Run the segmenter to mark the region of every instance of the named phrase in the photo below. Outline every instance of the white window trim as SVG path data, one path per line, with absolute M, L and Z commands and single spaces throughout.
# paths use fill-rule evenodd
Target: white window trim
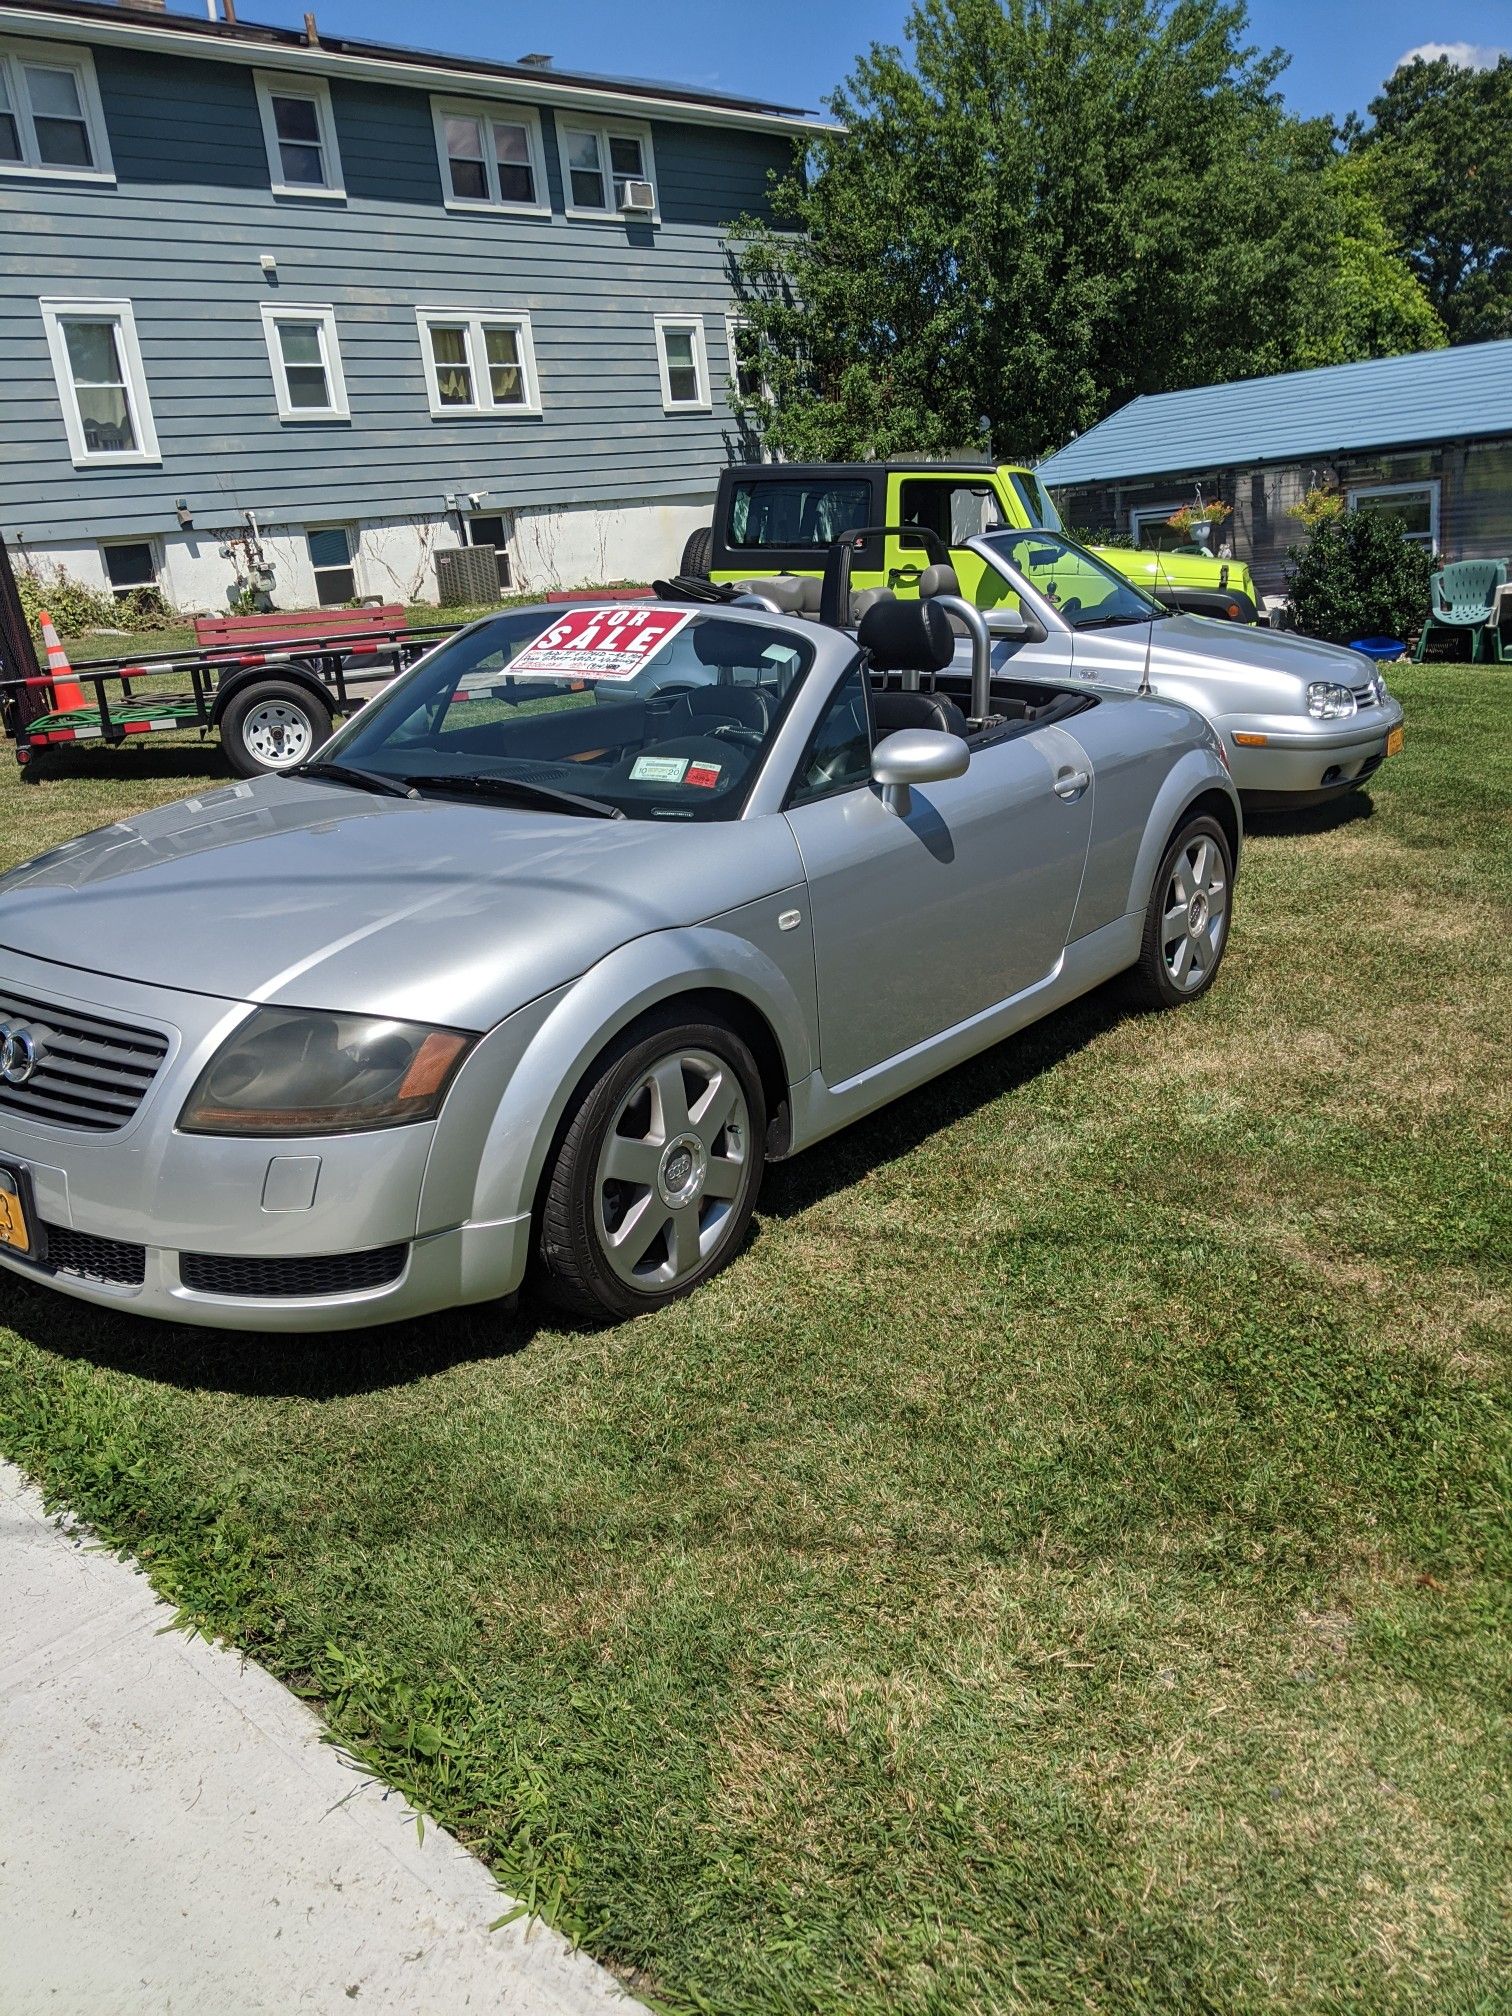
M 415 309 L 430 414 L 439 419 L 486 417 L 498 419 L 539 417 L 542 411 L 530 316 L 528 312 L 503 308 L 419 306 Z M 468 359 L 474 392 L 474 403 L 464 406 L 440 402 L 429 332 L 431 323 L 465 326 Z M 500 404 L 493 401 L 482 331 L 489 325 L 507 325 L 516 331 L 526 394 L 525 404 Z
M 1137 548 L 1140 537 L 1142 521 L 1148 519 L 1159 523 L 1167 519 L 1181 507 L 1181 501 L 1168 504 L 1144 505 L 1129 508 L 1129 532 Z
M 738 396 L 736 343 L 738 333 L 751 327 L 746 318 L 735 314 L 727 314 L 724 318 L 727 348 L 728 375 L 727 386 L 727 398 L 733 409 L 734 400 Z M 759 395 L 770 402 L 772 395 L 764 370 L 760 374 Z
M 650 126 L 644 122 L 615 118 L 603 119 L 557 107 L 554 114 L 565 215 L 572 220 L 617 223 L 632 222 L 660 225 L 659 189 Z M 608 142 L 615 135 L 637 139 L 642 150 L 643 178 L 650 182 L 656 199 L 653 212 L 625 213 L 613 205 L 613 178 Z M 575 206 L 572 197 L 571 172 L 566 138 L 570 130 L 594 132 L 599 142 L 601 169 L 610 206 L 604 210 Z
M 312 581 L 315 585 L 318 603 L 318 573 L 334 571 L 330 568 L 317 568 L 311 552 L 310 540 L 311 534 L 331 530 L 341 530 L 347 535 L 348 565 L 353 576 L 354 600 L 360 600 L 366 593 L 362 563 L 362 546 L 360 526 L 355 522 L 345 519 L 307 524 L 302 528 L 305 536 L 305 559 L 310 568 Z M 321 607 L 340 608 L 340 604 L 322 604 Z
M 112 467 L 161 463 L 131 301 L 123 300 L 45 298 L 39 301 L 71 455 L 75 467 Z M 138 447 L 126 453 L 106 453 L 88 450 L 63 327 L 68 320 L 113 321 L 117 323 L 127 399 Z
M 704 320 L 701 315 L 685 314 L 667 314 L 654 317 L 657 357 L 663 407 L 665 412 L 683 414 L 712 412 L 712 400 Z M 695 333 L 694 351 L 699 377 L 701 397 L 696 401 L 674 401 L 671 395 L 668 363 L 664 340 L 665 331 L 673 329 L 692 329 Z
M 331 305 L 262 302 L 261 313 L 280 422 L 288 423 L 317 423 L 350 418 L 334 310 Z M 284 361 L 276 326 L 279 321 L 307 320 L 320 328 L 322 354 L 332 403 L 327 409 L 297 408 L 291 404 Z
M 1439 549 L 1439 528 L 1441 489 L 1440 480 L 1436 478 L 1426 478 L 1415 481 L 1350 487 L 1347 491 L 1347 508 L 1352 511 L 1358 507 L 1359 500 L 1427 492 L 1429 497 L 1429 550 L 1436 555 Z M 1420 543 L 1420 535 L 1414 535 L 1416 543 Z
M 0 175 L 113 184 L 116 180 L 91 51 L 59 43 L 23 41 L 0 39 L 0 69 L 5 75 L 6 93 L 16 119 L 24 158 L 21 163 L 0 162 Z M 95 165 L 89 169 L 41 163 L 37 156 L 28 95 L 22 80 L 21 64 L 34 61 L 55 68 L 72 70 L 78 81 L 81 103 Z
M 146 589 L 162 589 L 163 557 L 160 540 L 151 535 L 104 538 L 98 542 L 102 566 L 106 579 L 106 592 L 113 597 Z M 153 577 L 149 581 L 134 584 L 129 588 L 117 588 L 110 578 L 104 557 L 106 550 L 124 546 L 146 546 Z
M 345 202 L 346 196 L 329 85 L 324 78 L 260 70 L 253 73 L 273 195 Z M 274 118 L 273 100 L 277 95 L 309 99 L 315 103 L 320 142 L 328 180 L 323 187 L 284 181 L 279 139 Z
M 431 105 L 444 205 L 451 210 L 549 219 L 552 214 L 540 115 L 534 108 L 497 101 L 432 98 Z M 458 198 L 452 187 L 445 128 L 447 116 L 525 126 L 531 167 L 538 199 L 531 203 L 510 202 L 493 193 L 484 198 Z M 491 192 L 498 190 L 497 167 L 491 148 L 485 140 L 484 166 Z

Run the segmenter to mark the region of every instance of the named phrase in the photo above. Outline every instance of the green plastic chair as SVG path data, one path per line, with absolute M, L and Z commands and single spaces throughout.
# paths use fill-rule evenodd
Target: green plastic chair
M 1489 629 L 1498 587 L 1508 579 L 1507 562 L 1492 560 L 1466 560 L 1449 564 L 1432 576 L 1430 586 L 1430 611 L 1419 640 L 1415 661 L 1423 663 L 1429 638 L 1435 629 L 1444 629 L 1461 637 L 1466 630 L 1470 631 L 1471 662 L 1483 662 L 1489 658 L 1501 659 L 1499 641 Z

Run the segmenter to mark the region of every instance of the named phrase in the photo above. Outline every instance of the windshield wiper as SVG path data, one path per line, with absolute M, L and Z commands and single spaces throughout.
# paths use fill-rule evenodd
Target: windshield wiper
M 1085 621 L 1074 623 L 1073 627 L 1078 631 L 1082 631 L 1110 627 L 1125 627 L 1139 625 L 1153 620 L 1154 612 L 1149 614 L 1129 615 L 1110 615 L 1091 618 Z
M 334 761 L 321 761 L 317 759 L 301 764 L 287 774 L 302 777 L 322 778 L 387 795 L 410 799 L 416 795 L 405 780 Z
M 439 774 L 407 776 L 404 783 L 417 791 L 455 792 L 538 804 L 580 815 L 622 820 L 626 815 L 619 808 L 591 798 L 523 779 L 473 774 L 452 775 Z

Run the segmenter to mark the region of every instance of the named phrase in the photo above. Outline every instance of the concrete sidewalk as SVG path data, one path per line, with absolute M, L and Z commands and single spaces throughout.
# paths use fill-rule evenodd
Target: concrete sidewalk
M 510 1907 L 484 1868 L 449 1835 L 428 1826 L 421 1845 L 407 1804 L 358 1775 L 321 1736 L 316 1717 L 255 1664 L 164 1627 L 172 1618 L 140 1574 L 47 1519 L 37 1495 L 10 1465 L 0 1465 L 0 2011 L 15 2016 L 290 2016 L 290 2012 L 500 2012 L 500 2016 L 635 2016 L 640 2009 L 610 1976 L 541 1925 L 485 1929 Z

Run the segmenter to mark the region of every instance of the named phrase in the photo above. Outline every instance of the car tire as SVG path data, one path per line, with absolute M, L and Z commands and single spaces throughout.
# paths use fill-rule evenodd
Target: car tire
M 725 1024 L 688 1019 L 674 1008 L 635 1026 L 600 1062 L 566 1121 L 549 1170 L 540 1215 L 541 1284 L 549 1297 L 570 1313 L 599 1321 L 631 1319 L 686 1294 L 729 1264 L 745 1239 L 764 1173 L 767 1115 L 760 1072 L 746 1044 Z
M 1186 1005 L 1206 992 L 1216 977 L 1227 946 L 1231 916 L 1233 861 L 1231 844 L 1220 823 L 1203 814 L 1184 823 L 1168 846 L 1154 881 L 1146 913 L 1139 960 L 1127 976 L 1127 991 L 1135 1007 L 1157 1010 Z
M 287 772 L 313 755 L 333 733 L 331 708 L 306 686 L 290 680 L 260 680 L 235 691 L 220 720 L 220 736 L 231 768 L 237 776 L 247 778 Z
M 703 579 L 709 579 L 712 562 L 713 527 L 704 527 L 696 530 L 690 535 L 684 547 L 679 572 L 682 576 Z

